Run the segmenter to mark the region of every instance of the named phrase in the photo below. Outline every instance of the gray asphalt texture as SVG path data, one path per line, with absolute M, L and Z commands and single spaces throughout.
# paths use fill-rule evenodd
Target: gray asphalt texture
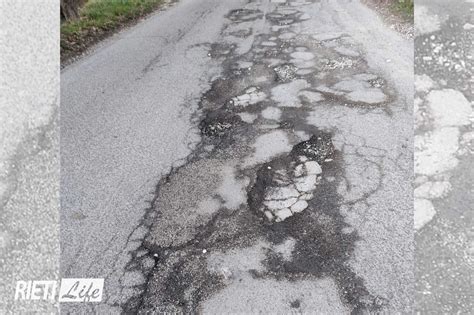
M 0 314 L 55 313 L 58 309 L 58 304 L 50 301 L 14 301 L 16 280 L 56 280 L 59 276 L 59 128 L 58 124 L 59 90 L 59 49 L 57 43 L 59 18 L 56 1 L 44 0 L 34 4 L 24 1 L 1 0 L 0 5 L 0 257 Z
M 449 129 L 456 131 L 448 140 L 416 149 L 415 160 L 429 152 L 436 172 L 433 176 L 427 175 L 415 166 L 416 180 L 415 195 L 429 201 L 430 208 L 424 208 L 421 212 L 424 224 L 416 233 L 416 297 L 415 311 L 424 314 L 474 314 L 473 265 L 474 244 L 473 215 L 474 189 L 473 180 L 474 153 L 473 60 L 473 43 L 474 5 L 473 1 L 420 0 L 416 2 L 416 8 L 419 13 L 415 24 L 422 26 L 415 40 L 415 65 L 417 96 L 415 117 L 416 121 L 416 137 L 422 139 L 433 134 L 440 134 Z M 432 183 L 437 182 L 442 183 L 447 188 L 436 191 L 433 187 L 427 196 L 421 192 L 417 194 L 423 182 Z M 457 114 L 457 119 L 451 119 L 450 125 L 438 123 L 436 116 L 446 118 Z M 434 102 L 430 97 L 434 93 L 443 99 L 439 102 Z M 450 161 L 451 166 L 441 161 Z
M 306 1 L 296 0 L 252 1 L 182 0 L 157 13 L 136 26 L 112 37 L 90 54 L 61 72 L 61 273 L 63 277 L 105 277 L 105 301 L 98 305 L 63 305 L 63 311 L 95 311 L 101 313 L 136 312 L 202 312 L 207 314 L 293 312 L 338 314 L 371 312 L 408 313 L 413 309 L 413 210 L 412 201 L 413 157 L 412 153 L 413 43 L 387 27 L 375 13 L 356 1 Z M 321 170 L 310 174 L 304 161 L 317 162 Z M 277 208 L 284 203 L 288 209 Z

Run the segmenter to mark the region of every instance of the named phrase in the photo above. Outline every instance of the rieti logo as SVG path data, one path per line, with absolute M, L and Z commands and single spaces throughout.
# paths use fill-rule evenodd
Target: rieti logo
M 66 278 L 61 280 L 58 294 L 57 290 L 59 281 L 53 280 L 17 281 L 15 293 L 15 300 L 47 300 L 63 302 L 101 302 L 103 293 L 104 279 L 96 278 Z

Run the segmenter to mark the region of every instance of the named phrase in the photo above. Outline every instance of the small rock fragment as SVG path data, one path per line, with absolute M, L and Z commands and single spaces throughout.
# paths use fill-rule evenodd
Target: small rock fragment
M 276 221 L 279 222 L 280 222 L 292 216 L 293 214 L 290 209 L 286 208 L 279 210 L 276 213 L 277 218 Z
M 304 175 L 305 171 L 304 166 L 303 164 L 300 164 L 295 168 L 294 173 L 295 177 L 299 177 Z
M 290 207 L 297 202 L 298 199 L 295 197 L 293 198 L 292 198 L 281 200 L 270 200 L 264 201 L 264 205 L 271 210 L 277 210 Z
M 322 173 L 322 171 L 321 167 L 317 162 L 313 161 L 309 161 L 304 164 L 307 172 L 312 175 L 318 175 Z
M 297 213 L 301 212 L 307 208 L 308 206 L 308 205 L 307 201 L 303 200 L 301 200 L 297 202 L 291 207 L 291 211 L 295 213 Z
M 298 191 L 303 192 L 307 192 L 312 190 L 315 189 L 317 183 L 317 179 L 316 175 L 311 175 L 300 178 L 299 178 L 295 181 L 295 185 Z
M 313 193 L 304 193 L 306 194 L 302 194 L 300 197 L 301 200 L 310 200 L 314 197 Z

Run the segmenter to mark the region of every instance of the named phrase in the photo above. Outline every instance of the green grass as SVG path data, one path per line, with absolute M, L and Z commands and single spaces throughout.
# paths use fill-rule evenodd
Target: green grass
M 160 4 L 163 0 L 89 0 L 80 11 L 80 18 L 77 20 L 64 22 L 61 26 L 61 49 L 69 50 L 70 43 L 75 43 L 92 34 L 103 33 L 112 31 L 129 21 L 140 17 L 150 12 Z
M 131 19 L 136 18 L 153 10 L 162 0 L 89 0 L 80 11 L 80 19 L 75 21 L 66 22 L 61 25 L 61 30 L 62 34 L 66 34 L 77 33 L 86 29 L 94 27 L 101 29 L 109 29 Z
M 414 1 L 412 0 L 395 0 L 394 8 L 403 15 L 411 20 L 413 19 L 414 11 Z

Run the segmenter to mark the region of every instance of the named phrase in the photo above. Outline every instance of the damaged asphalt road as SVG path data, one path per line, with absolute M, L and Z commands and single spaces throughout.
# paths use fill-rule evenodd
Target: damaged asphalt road
M 415 40 L 415 92 L 415 187 L 416 271 L 416 299 L 415 310 L 430 313 L 469 314 L 474 313 L 473 270 L 474 238 L 472 205 L 474 201 L 473 170 L 474 139 L 473 82 L 473 46 L 474 4 L 470 1 L 461 1 L 454 3 L 442 0 L 417 2 L 417 36 Z
M 380 312 L 411 312 L 413 289 L 412 149 L 412 43 L 385 26 L 375 14 L 356 0 L 312 1 L 297 0 L 227 1 L 181 1 L 161 12 L 65 71 L 62 117 L 63 206 L 62 263 L 64 276 L 106 277 L 106 301 L 95 310 L 131 313 L 313 313 L 334 314 Z M 112 79 L 99 73 L 92 81 L 81 82 L 80 75 L 96 73 L 98 64 L 134 51 L 136 55 L 127 81 L 119 69 Z M 148 49 L 136 51 L 129 47 L 144 40 L 156 39 L 154 57 Z M 85 99 L 71 101 L 80 88 L 91 88 Z M 170 21 L 169 30 L 153 26 Z M 136 63 L 147 71 L 137 71 Z

